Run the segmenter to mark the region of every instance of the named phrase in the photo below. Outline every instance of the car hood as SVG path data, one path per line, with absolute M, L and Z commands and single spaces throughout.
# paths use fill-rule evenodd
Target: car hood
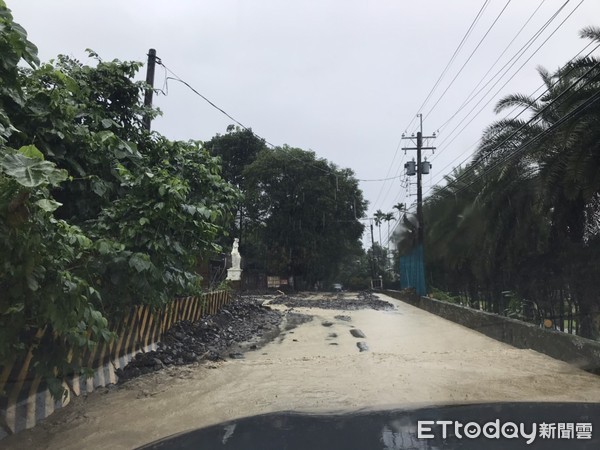
M 600 403 L 501 403 L 456 405 L 413 409 L 400 409 L 354 412 L 343 414 L 303 414 L 292 412 L 281 412 L 248 417 L 172 436 L 142 447 L 142 449 L 290 449 L 425 449 L 472 449 L 543 448 L 600 449 Z

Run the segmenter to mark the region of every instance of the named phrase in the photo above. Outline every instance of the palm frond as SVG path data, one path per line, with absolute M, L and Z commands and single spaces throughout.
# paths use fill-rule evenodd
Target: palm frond
M 534 97 L 528 95 L 522 94 L 510 94 L 499 101 L 494 109 L 494 113 L 499 113 L 508 108 L 516 106 L 521 106 L 528 107 L 536 111 L 540 109 L 540 105 Z
M 582 29 L 579 33 L 580 37 L 582 38 L 589 39 L 596 42 L 600 42 L 600 27 L 596 26 L 587 26 Z

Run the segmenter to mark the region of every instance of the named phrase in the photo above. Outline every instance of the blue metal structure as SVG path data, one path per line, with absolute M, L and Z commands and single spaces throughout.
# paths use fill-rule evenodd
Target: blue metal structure
M 412 250 L 409 254 L 400 257 L 400 280 L 402 288 L 414 288 L 419 296 L 426 296 L 426 288 L 424 270 L 424 259 L 423 246 L 419 245 Z

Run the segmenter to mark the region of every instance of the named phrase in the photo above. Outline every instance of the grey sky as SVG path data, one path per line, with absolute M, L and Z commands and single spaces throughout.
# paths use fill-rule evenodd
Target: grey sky
M 168 67 L 218 105 L 273 144 L 285 144 L 311 150 L 341 166 L 352 168 L 359 179 L 375 179 L 396 175 L 406 159 L 400 151 L 391 165 L 401 136 L 451 56 L 485 0 L 364 0 L 242 1 L 126 0 L 80 1 L 7 0 L 16 20 L 28 30 L 31 40 L 38 45 L 41 59 L 47 60 L 62 52 L 86 61 L 84 48 L 93 48 L 103 59 L 144 60 L 150 46 Z M 512 0 L 468 65 L 424 123 L 425 134 L 435 131 L 454 113 L 542 0 Z M 154 129 L 173 139 L 209 139 L 232 122 L 181 85 L 170 81 L 168 97 L 160 96 L 154 102 L 166 114 L 152 125 Z M 541 85 L 534 67 L 541 65 L 553 70 L 570 59 L 588 43 L 578 38 L 578 32 L 583 26 L 600 25 L 600 1 L 586 0 L 557 32 L 496 97 L 515 92 L 531 93 Z M 450 133 L 479 98 L 440 131 L 431 177 L 425 177 L 425 191 L 456 164 L 443 168 L 478 140 L 484 127 L 494 120 L 492 101 L 450 146 Z M 509 0 L 491 0 L 468 41 L 422 113 L 427 113 Z M 412 203 L 398 179 L 390 182 L 364 182 L 360 184 L 370 204 L 370 215 L 378 208 L 388 212 L 397 201 Z M 495 74 L 566 0 L 547 0 L 491 73 Z M 493 94 L 582 0 L 572 0 L 492 92 Z M 155 86 L 161 87 L 165 76 L 159 66 Z

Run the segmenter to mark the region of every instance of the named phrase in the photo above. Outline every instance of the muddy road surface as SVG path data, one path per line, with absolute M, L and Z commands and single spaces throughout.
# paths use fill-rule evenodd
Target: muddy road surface
M 166 366 L 159 371 L 139 376 L 117 386 L 96 391 L 85 398 L 78 398 L 35 428 L 3 440 L 0 447 L 14 449 L 32 448 L 41 449 L 130 449 L 172 434 L 255 414 L 279 411 L 335 412 L 386 407 L 407 408 L 430 405 L 504 401 L 573 401 L 600 402 L 600 377 L 531 350 L 516 349 L 461 326 L 383 295 L 377 300 L 389 303 L 391 307 L 374 309 L 365 304 L 359 308 L 320 308 L 323 297 L 304 295 L 294 302 L 284 298 L 265 298 L 272 309 L 281 312 L 280 333 L 264 346 L 246 347 L 241 358 Z M 361 301 L 358 297 L 345 294 L 347 300 Z M 325 300 L 338 301 L 338 297 L 327 296 Z M 311 315 L 312 320 L 301 319 Z

